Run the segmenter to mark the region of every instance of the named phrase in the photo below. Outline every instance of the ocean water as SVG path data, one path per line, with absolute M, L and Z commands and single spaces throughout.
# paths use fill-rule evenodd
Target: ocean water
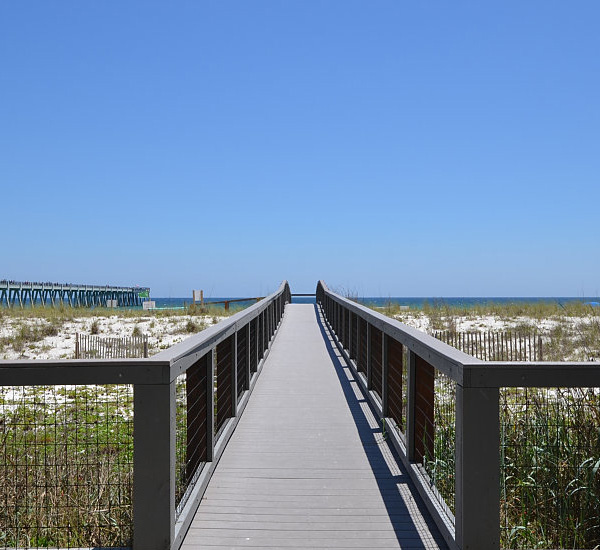
M 161 297 L 158 298 L 152 297 L 151 300 L 155 301 L 156 309 L 181 309 L 188 306 L 192 303 L 192 299 L 189 297 L 185 298 Z M 244 308 L 254 304 L 256 300 L 249 300 L 241 302 L 235 302 L 230 304 L 230 309 L 239 308 Z M 211 302 L 215 302 L 238 299 L 237 297 L 213 297 L 204 299 L 205 305 L 210 305 Z M 224 304 L 216 304 L 212 307 L 220 308 L 224 308 Z
M 435 305 L 467 308 L 494 303 L 498 304 L 527 303 L 556 303 L 565 304 L 571 302 L 596 303 L 600 302 L 599 298 L 571 297 L 361 297 L 353 299 L 367 306 L 384 307 L 390 304 L 394 305 L 409 306 L 410 308 L 421 309 L 427 304 L 431 306 Z M 191 298 L 170 298 L 152 298 L 156 303 L 156 308 L 179 309 L 191 303 Z M 315 297 L 293 297 L 292 303 L 315 303 Z M 243 302 L 232 303 L 229 307 L 245 307 L 255 304 L 254 299 Z M 204 300 L 206 305 L 211 302 L 235 299 L 231 297 L 216 297 Z M 223 304 L 217 304 L 213 307 L 224 307 Z
M 430 306 L 446 306 L 463 308 L 467 309 L 481 305 L 494 304 L 532 304 L 539 303 L 564 304 L 572 302 L 588 303 L 598 299 L 591 298 L 571 297 L 367 297 L 356 299 L 361 303 L 371 306 L 380 307 L 384 307 L 388 305 L 399 305 L 417 309 L 422 309 L 426 304 Z

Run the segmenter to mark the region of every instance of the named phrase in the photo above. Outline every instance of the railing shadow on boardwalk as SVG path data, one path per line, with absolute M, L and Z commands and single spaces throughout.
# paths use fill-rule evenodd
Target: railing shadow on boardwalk
M 333 338 L 323 322 L 322 315 L 317 305 L 314 306 L 318 325 L 355 424 L 362 444 L 372 470 L 376 478 L 378 488 L 398 540 L 400 544 L 411 541 L 411 548 L 431 548 L 432 544 L 437 544 L 439 548 L 448 548 L 414 487 L 412 482 L 393 446 L 384 440 L 383 447 L 399 473 L 394 473 L 390 468 L 390 464 L 382 452 L 382 448 L 377 442 L 377 437 L 384 438 L 383 432 L 352 371 L 333 342 Z M 415 539 L 421 539 L 421 545 L 415 545 Z M 411 502 L 407 503 L 404 495 L 409 495 Z M 406 518 L 411 518 L 412 525 L 407 524 Z M 369 422 L 367 414 L 372 415 L 373 421 Z M 365 413 L 364 407 L 368 408 L 369 413 Z M 417 519 L 414 515 L 423 516 Z M 357 390 L 353 389 L 353 382 Z M 406 490 L 402 491 L 402 485 Z

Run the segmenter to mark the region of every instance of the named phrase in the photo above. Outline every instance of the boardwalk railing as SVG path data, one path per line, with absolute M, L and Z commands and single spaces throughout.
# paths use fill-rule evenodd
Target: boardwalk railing
M 46 361 L 0 361 L 0 547 L 132 547 L 136 550 L 179 548 L 205 487 L 249 397 L 291 297 L 288 282 L 283 282 L 278 290 L 260 302 L 148 359 Z
M 483 549 L 506 548 L 593 548 L 600 543 L 599 513 L 600 505 L 600 397 L 600 369 L 594 363 L 483 362 L 432 337 L 332 292 L 322 280 L 317 285 L 317 302 L 338 346 L 365 390 L 450 547 L 461 549 Z

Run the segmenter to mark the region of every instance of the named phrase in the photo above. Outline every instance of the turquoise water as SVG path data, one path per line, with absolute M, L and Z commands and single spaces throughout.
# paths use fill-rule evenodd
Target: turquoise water
M 186 306 L 189 306 L 192 302 L 191 297 L 183 298 L 158 298 L 152 297 L 151 300 L 155 301 L 156 309 L 181 309 Z M 235 302 L 230 304 L 230 309 L 247 307 L 257 302 L 254 300 L 248 300 L 241 302 Z M 213 297 L 204 300 L 205 305 L 210 305 L 211 302 L 240 299 L 236 297 Z M 220 308 L 224 308 L 224 304 L 215 304 L 214 307 Z

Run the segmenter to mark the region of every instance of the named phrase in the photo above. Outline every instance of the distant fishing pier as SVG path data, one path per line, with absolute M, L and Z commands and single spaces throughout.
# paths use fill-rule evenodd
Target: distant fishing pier
M 150 289 L 146 287 L 95 286 L 76 284 L 70 284 L 30 282 L 22 282 L 2 280 L 0 284 L 0 307 L 5 306 L 11 308 L 17 306 L 21 307 L 37 305 L 53 307 L 59 306 L 82 307 L 106 307 L 109 300 L 116 301 L 117 307 L 142 306 L 142 296 L 148 297 Z

